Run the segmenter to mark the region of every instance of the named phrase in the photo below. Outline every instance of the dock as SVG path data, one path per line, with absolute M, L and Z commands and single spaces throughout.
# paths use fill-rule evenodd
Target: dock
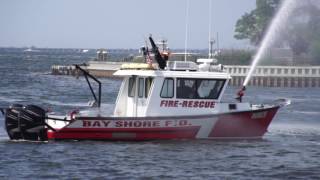
M 257 66 L 250 81 L 248 85 L 254 86 L 273 87 L 320 87 L 320 66 Z M 231 73 L 232 79 L 230 84 L 235 86 L 239 86 L 243 83 L 246 76 L 249 71 L 250 66 L 225 66 L 227 72 Z
M 250 81 L 248 85 L 251 86 L 274 87 L 320 87 L 320 66 L 257 66 Z M 113 73 L 120 68 L 123 62 L 112 62 L 90 61 L 87 66 L 81 66 L 95 76 L 100 77 L 113 77 L 114 79 Z M 225 65 L 224 67 L 225 71 L 231 74 L 232 78 L 229 85 L 236 86 L 241 86 L 251 66 Z M 53 75 L 67 75 L 78 76 L 79 72 L 76 71 L 74 67 L 70 66 L 61 66 L 55 65 L 51 67 L 51 71 Z

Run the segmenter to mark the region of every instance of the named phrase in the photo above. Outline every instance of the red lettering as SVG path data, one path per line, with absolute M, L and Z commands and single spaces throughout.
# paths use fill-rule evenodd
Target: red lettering
M 132 121 L 124 121 L 123 124 L 124 127 L 132 127 Z
M 142 126 L 145 127 L 151 127 L 152 126 L 152 122 L 150 121 L 143 121 Z
M 188 125 L 188 121 L 186 120 L 180 120 L 179 122 L 179 126 L 184 126 Z
M 210 107 L 210 108 L 214 108 L 215 106 L 215 102 L 211 102 Z
M 101 126 L 100 121 L 95 121 L 92 126 L 93 127 L 100 127 Z
M 202 108 L 204 107 L 204 101 L 202 101 L 199 103 L 199 107 Z
M 134 121 L 133 125 L 135 126 L 133 127 L 141 127 L 142 123 L 139 121 Z
M 83 123 L 83 127 L 90 127 L 91 126 L 91 122 L 89 121 L 85 121 L 84 119 Z
M 166 108 L 167 104 L 167 101 L 166 100 L 162 100 L 160 103 L 160 107 L 161 107 L 165 106 Z
M 182 107 L 197 108 L 213 108 L 215 107 L 215 103 L 213 100 L 212 102 L 208 101 L 184 101 L 180 104 Z M 162 100 L 160 104 L 160 107 L 177 107 L 179 106 L 179 101 L 166 100 Z
M 122 127 L 123 125 L 123 121 L 116 121 L 115 126 L 118 127 Z
M 178 107 L 178 101 L 174 101 L 174 107 Z
M 188 103 L 188 101 L 183 101 L 182 106 L 183 107 L 187 107 Z
M 160 125 L 160 121 L 153 121 L 152 123 L 152 127 L 159 127 Z
M 111 121 L 102 121 L 104 125 L 104 127 L 108 127 L 108 126 L 110 122 Z
M 166 121 L 165 122 L 165 126 L 170 126 L 172 123 L 172 121 L 168 120 Z
M 199 101 L 195 101 L 193 107 L 196 108 L 199 106 Z

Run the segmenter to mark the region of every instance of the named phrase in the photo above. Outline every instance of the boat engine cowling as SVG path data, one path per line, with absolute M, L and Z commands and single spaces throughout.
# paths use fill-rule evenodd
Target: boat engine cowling
M 46 119 L 46 111 L 39 107 L 34 105 L 30 105 L 24 106 L 20 104 L 14 104 L 5 110 L 5 124 L 6 130 L 10 139 L 15 140 L 24 140 L 39 141 L 43 141 L 47 140 L 47 131 L 45 119 Z

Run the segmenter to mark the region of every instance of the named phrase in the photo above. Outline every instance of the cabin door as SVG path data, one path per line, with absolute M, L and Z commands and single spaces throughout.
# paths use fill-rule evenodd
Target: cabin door
M 145 115 L 146 103 L 147 99 L 145 93 L 146 93 L 145 90 L 145 78 L 139 77 L 137 80 L 138 89 L 136 90 L 138 90 L 137 97 L 138 95 L 137 100 L 137 116 L 143 116 Z
M 128 95 L 127 112 L 127 116 L 145 116 L 145 113 L 147 105 L 147 101 L 149 93 L 150 90 L 153 83 L 153 78 L 149 77 L 143 78 L 145 77 L 138 77 L 134 76 L 129 78 L 128 89 Z
M 133 76 L 129 78 L 128 83 L 128 91 L 127 112 L 127 116 L 137 116 L 137 88 L 138 90 L 137 81 L 137 77 L 135 76 Z

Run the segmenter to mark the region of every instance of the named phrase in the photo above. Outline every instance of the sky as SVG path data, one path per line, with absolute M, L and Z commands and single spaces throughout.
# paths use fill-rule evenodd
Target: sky
M 140 48 L 144 43 L 146 38 L 151 34 L 156 39 L 167 39 L 170 48 L 184 48 L 185 44 L 187 0 L 0 0 L 0 47 L 21 47 L 34 46 L 44 48 Z M 255 8 L 255 0 L 212 0 L 212 34 L 219 33 L 219 43 L 221 48 L 243 48 L 249 46 L 248 41 L 240 41 L 233 38 L 236 21 L 246 12 L 248 12 Z M 187 46 L 194 49 L 198 48 L 202 49 L 208 47 L 209 15 L 209 0 L 189 0 L 188 33 Z

